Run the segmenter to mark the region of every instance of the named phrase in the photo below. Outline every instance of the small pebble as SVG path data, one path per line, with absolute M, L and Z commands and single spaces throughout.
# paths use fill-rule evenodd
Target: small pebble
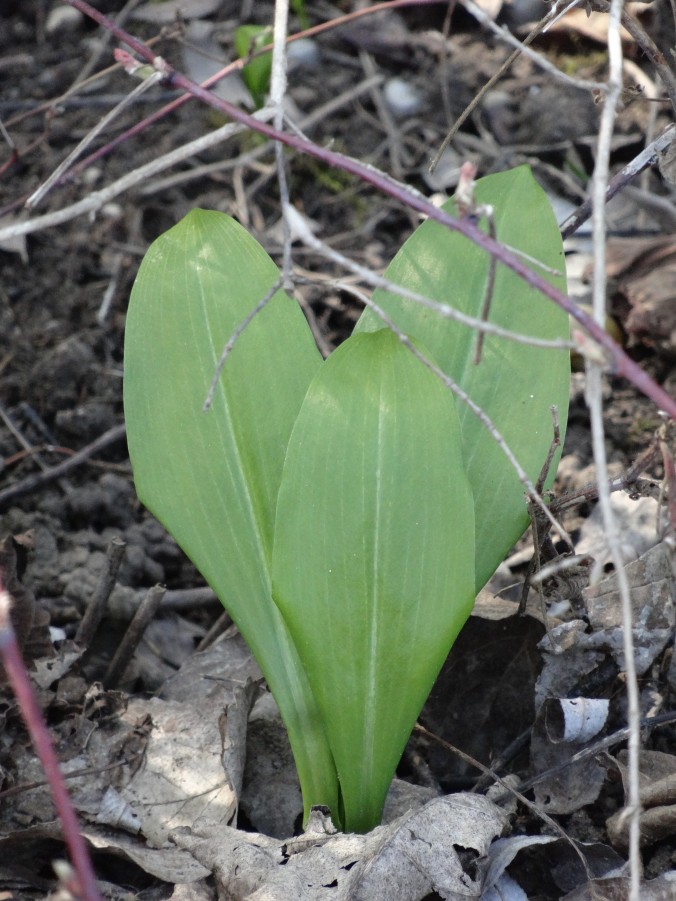
M 108 219 L 120 219 L 124 214 L 123 208 L 120 204 L 113 202 L 108 202 L 101 209 L 101 214 Z
M 420 173 L 427 186 L 434 192 L 444 192 L 455 187 L 458 182 L 461 166 L 464 159 L 454 148 L 449 146 L 443 152 L 433 172 L 429 172 L 429 161 L 425 162 Z
M 92 166 L 84 171 L 82 174 L 83 183 L 88 187 L 92 187 L 102 178 L 102 169 L 98 167 Z
M 53 35 L 61 33 L 70 33 L 79 30 L 83 23 L 84 17 L 80 11 L 72 7 L 68 6 L 59 5 L 52 8 L 47 17 L 45 25 L 45 31 L 47 35 Z
M 384 99 L 392 114 L 398 118 L 402 118 L 413 115 L 421 110 L 423 103 L 422 93 L 415 87 L 403 79 L 395 77 L 387 81 L 383 90 Z
M 50 626 L 49 629 L 50 636 L 52 643 L 60 642 L 65 640 L 67 636 L 64 630 L 60 627 Z
M 534 23 L 540 20 L 547 12 L 547 4 L 541 0 L 509 0 L 504 4 L 499 18 L 499 22 L 504 22 L 511 31 L 516 31 L 529 23 Z
M 290 70 L 302 69 L 310 71 L 314 70 L 319 66 L 321 55 L 319 47 L 316 41 L 308 38 L 302 38 L 292 42 L 288 45 L 287 54 L 288 65 Z

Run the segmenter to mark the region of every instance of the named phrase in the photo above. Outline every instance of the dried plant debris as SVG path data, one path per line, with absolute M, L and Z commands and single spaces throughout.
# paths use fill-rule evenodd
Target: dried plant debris
M 612 309 L 628 337 L 631 345 L 641 345 L 652 350 L 658 355 L 673 358 L 676 348 L 676 241 L 672 235 L 644 238 L 618 238 L 609 240 L 607 251 L 607 264 L 608 274 L 615 286 L 615 294 L 612 300 Z
M 243 672 L 243 643 L 238 635 L 231 643 L 231 669 L 227 670 L 227 641 L 194 658 L 184 673 L 176 676 L 171 687 L 178 697 L 186 691 L 186 700 L 136 698 L 120 705 L 121 693 L 79 692 L 81 679 L 73 683 L 75 711 L 69 712 L 54 733 L 75 808 L 88 826 L 85 833 L 93 846 L 135 862 L 141 869 L 171 883 L 202 878 L 207 872 L 186 853 L 167 844 L 169 832 L 179 827 L 217 831 L 235 821 L 244 767 L 247 719 L 256 683 L 251 678 L 239 679 Z M 15 791 L 0 809 L 0 842 L 13 836 L 21 845 L 21 836 L 29 843 L 35 826 L 52 826 L 55 812 L 37 760 L 25 746 L 25 739 L 14 730 L 5 732 L 5 750 L 11 754 L 12 767 L 5 780 L 25 789 Z M 63 704 L 69 677 L 49 672 L 50 691 L 40 695 L 44 704 Z M 247 651 L 248 670 L 258 673 Z M 61 835 L 54 827 L 55 839 Z
M 271 901 L 320 901 L 324 899 L 359 901 L 418 901 L 434 890 L 447 901 L 480 897 L 482 872 L 469 872 L 463 864 L 467 850 L 484 859 L 494 838 L 501 834 L 506 824 L 505 814 L 491 802 L 477 795 L 457 794 L 431 801 L 419 810 L 402 817 L 390 825 L 378 827 L 367 835 L 333 834 L 330 822 L 302 836 L 300 841 L 283 843 L 259 834 L 244 834 L 226 828 L 216 836 L 175 835 L 174 840 L 214 873 L 220 890 L 227 898 L 265 898 Z
M 552 714 L 553 705 L 567 705 L 573 699 L 556 699 L 550 698 L 541 707 L 536 718 L 531 741 L 531 765 L 534 772 L 541 773 L 556 769 L 555 774 L 538 780 L 534 788 L 536 804 L 548 813 L 566 814 L 592 803 L 598 798 L 606 777 L 605 769 L 593 756 L 571 764 L 572 756 L 589 744 L 599 730 L 603 728 L 607 713 L 607 702 L 593 703 L 597 699 L 575 698 L 577 708 L 596 707 L 597 711 L 591 728 L 582 731 L 581 740 L 561 740 L 557 721 Z
M 561 901 L 629 901 L 630 895 L 630 880 L 628 876 L 616 876 L 603 879 L 594 879 L 562 897 Z M 671 901 L 676 893 L 676 875 L 673 871 L 653 880 L 645 880 L 640 883 L 641 901 Z
M 650 497 L 635 498 L 623 492 L 616 492 L 611 495 L 611 506 L 619 535 L 623 559 L 627 562 L 636 559 L 658 543 L 659 506 L 656 500 Z M 588 555 L 594 558 L 597 567 L 611 565 L 601 508 L 597 504 L 581 526 L 579 539 L 576 545 L 576 552 L 581 555 Z
M 643 809 L 640 816 L 641 840 L 642 845 L 651 845 L 663 839 L 676 836 L 676 755 L 655 751 L 643 750 L 640 755 L 639 767 L 640 771 L 640 802 Z M 627 847 L 629 819 L 624 808 L 611 817 L 607 822 L 608 836 L 614 847 L 625 851 Z M 610 761 L 619 772 L 626 792 L 628 788 L 627 752 L 623 751 Z
M 667 542 L 662 542 L 625 567 L 632 599 L 637 672 L 643 675 L 671 639 L 676 624 L 673 558 L 673 548 Z M 592 589 L 587 589 L 589 620 L 594 629 L 593 643 L 598 647 L 605 646 L 620 668 L 624 669 L 624 653 L 622 641 L 621 607 L 615 572 L 611 574 Z
M 516 604 L 481 592 L 473 613 L 456 642 L 444 665 L 421 715 L 421 722 L 432 732 L 486 764 L 532 725 L 534 715 L 533 689 L 542 663 L 536 644 L 544 634 L 544 626 L 531 616 L 518 617 Z M 466 763 L 439 747 L 431 745 L 425 749 L 425 756 L 434 775 L 443 785 L 451 786 L 458 777 L 473 777 L 477 774 Z

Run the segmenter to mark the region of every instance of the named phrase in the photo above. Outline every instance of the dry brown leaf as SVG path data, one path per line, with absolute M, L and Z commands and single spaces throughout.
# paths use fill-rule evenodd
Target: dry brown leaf
M 613 239 L 609 241 L 607 250 L 608 272 L 617 282 L 612 309 L 628 336 L 631 344 L 641 344 L 667 354 L 673 354 L 676 344 L 676 238 L 672 235 L 644 239 Z
M 174 841 L 212 872 L 223 896 L 234 899 L 259 898 L 269 901 L 393 901 L 419 901 L 434 890 L 447 901 L 466 901 L 481 894 L 481 882 L 465 871 L 455 848 L 471 849 L 480 857 L 486 857 L 492 842 L 505 828 L 507 819 L 503 811 L 481 795 L 459 793 L 434 800 L 390 825 L 378 827 L 366 835 L 312 833 L 313 843 L 283 842 L 262 835 L 225 828 L 201 837 L 181 832 L 173 836 Z
M 604 879 L 596 879 L 589 882 L 563 897 L 560 901 L 629 901 L 631 881 L 629 877 L 623 877 L 617 876 Z M 676 895 L 676 883 L 673 872 L 652 880 L 641 882 L 640 891 L 641 901 L 672 901 Z
M 642 845 L 650 845 L 660 840 L 676 834 L 676 756 L 661 752 L 641 750 L 639 762 L 639 797 L 643 809 L 640 816 L 640 835 Z M 629 819 L 623 808 L 607 820 L 608 837 L 614 846 L 624 850 L 628 844 Z M 617 756 L 615 763 L 621 774 L 626 796 L 628 791 L 627 751 L 622 751 Z

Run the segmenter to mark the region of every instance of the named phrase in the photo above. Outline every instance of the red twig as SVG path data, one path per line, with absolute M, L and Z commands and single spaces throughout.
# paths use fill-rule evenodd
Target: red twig
M 6 674 L 19 704 L 21 714 L 48 781 L 75 873 L 67 887 L 73 896 L 88 901 L 102 901 L 85 843 L 80 833 L 76 816 L 72 806 L 53 746 L 30 682 L 16 638 L 9 614 L 11 601 L 0 576 L 0 653 Z
M 191 93 L 184 93 L 118 135 L 75 165 L 61 181 L 65 182 L 111 152 L 115 148 L 143 131 L 148 127 L 176 110 L 194 97 Z M 432 5 L 440 0 L 386 0 L 386 2 L 378 3 L 329 20 L 287 37 L 287 44 L 332 30 L 366 16 L 370 16 L 386 10 L 415 5 Z M 231 72 L 242 69 L 247 60 L 237 58 L 202 82 L 201 87 L 210 88 Z M 256 57 L 272 50 L 272 43 L 260 47 L 253 56 Z M 149 41 L 145 46 L 151 46 Z
M 533 287 L 569 313 L 607 353 L 609 370 L 616 375 L 625 377 L 672 418 L 676 420 L 676 401 L 651 379 L 594 320 L 541 276 L 530 270 L 522 260 L 467 220 L 459 220 L 432 205 L 423 196 L 359 161 L 319 146 L 297 135 L 281 132 L 215 95 L 172 68 L 163 60 L 158 62 L 150 49 L 91 6 L 84 0 L 64 0 L 97 22 L 146 61 L 161 66 L 168 82 L 188 92 L 205 103 L 221 111 L 234 120 L 269 138 L 322 161 L 331 166 L 352 174 L 403 204 L 438 222 L 453 231 L 459 232 L 483 249 Z

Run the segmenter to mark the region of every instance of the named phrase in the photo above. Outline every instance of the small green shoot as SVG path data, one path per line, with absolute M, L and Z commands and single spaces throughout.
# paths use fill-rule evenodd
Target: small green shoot
M 272 39 L 272 30 L 269 26 L 247 25 L 242 25 L 235 30 L 234 39 L 235 50 L 239 57 L 245 61 L 242 71 L 242 76 L 257 108 L 262 108 L 269 90 L 272 61 L 272 51 L 256 54 L 260 49 L 270 43 Z
M 291 7 L 298 18 L 301 31 L 305 31 L 310 27 L 309 18 L 307 14 L 305 0 L 291 0 Z

